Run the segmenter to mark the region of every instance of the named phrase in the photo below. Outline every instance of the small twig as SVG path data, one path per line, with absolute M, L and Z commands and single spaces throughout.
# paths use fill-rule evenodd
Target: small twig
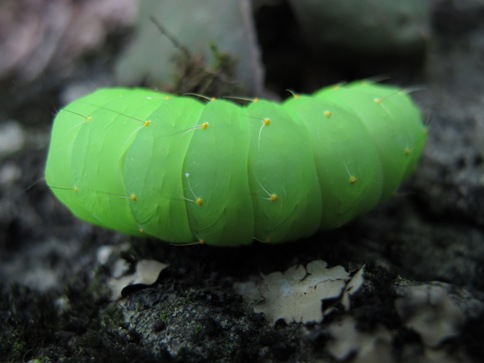
M 168 32 L 154 16 L 151 16 L 150 19 L 164 36 L 165 36 L 171 41 L 173 45 L 177 48 L 189 59 L 191 58 L 191 55 L 188 49 L 180 43 L 178 41 L 175 37 Z

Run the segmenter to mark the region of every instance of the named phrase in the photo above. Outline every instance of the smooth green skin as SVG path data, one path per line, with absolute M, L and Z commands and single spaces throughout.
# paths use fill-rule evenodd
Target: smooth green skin
M 405 92 L 394 87 L 383 86 L 360 81 L 341 87 L 322 89 L 313 96 L 317 99 L 343 106 L 354 112 L 367 130 L 378 152 L 381 163 L 384 183 L 382 187 L 381 201 L 385 200 L 394 195 L 402 181 L 410 175 L 414 170 L 425 143 L 427 131 L 423 125 L 419 110 L 414 106 L 411 100 Z M 408 149 L 410 154 L 405 154 Z
M 150 236 L 178 244 L 201 242 L 216 245 L 234 246 L 251 243 L 254 239 L 264 242 L 282 242 L 303 238 L 321 229 L 337 228 L 371 209 L 394 193 L 402 181 L 414 170 L 426 139 L 426 131 L 419 112 L 407 95 L 397 88 L 362 82 L 322 89 L 312 96 L 295 96 L 282 104 L 261 100 L 242 106 L 223 100 L 203 102 L 192 98 L 175 96 L 142 89 L 102 89 L 71 103 L 61 110 L 55 119 L 45 173 L 47 183 L 59 200 L 78 217 L 97 225 L 136 236 Z

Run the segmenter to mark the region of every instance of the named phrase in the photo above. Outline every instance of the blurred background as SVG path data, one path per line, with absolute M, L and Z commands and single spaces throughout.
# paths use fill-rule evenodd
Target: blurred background
M 194 289 L 204 279 L 217 285 L 219 275 L 226 279 L 286 269 L 292 263 L 306 263 L 317 257 L 346 266 L 369 263 L 414 281 L 440 281 L 477 296 L 472 306 L 460 305 L 475 324 L 466 323 L 468 335 L 453 346 L 456 351 L 483 357 L 482 346 L 470 338 L 483 335 L 484 276 L 484 1 L 480 0 L 236 0 L 1 0 L 0 7 L 0 273 L 2 288 L 14 283 L 42 292 L 62 293 L 69 281 L 82 278 L 85 286 L 99 268 L 98 254 L 100 245 L 116 246 L 128 241 L 127 237 L 76 221 L 52 196 L 45 185 L 43 175 L 51 124 L 56 112 L 67 103 L 100 87 L 123 86 L 143 86 L 180 94 L 191 92 L 212 96 L 257 96 L 277 100 L 286 98 L 289 90 L 307 94 L 330 84 L 366 78 L 393 84 L 408 89 L 421 110 L 429 131 L 429 140 L 417 172 L 402 189 L 401 196 L 339 231 L 319 235 L 305 242 L 280 246 L 276 250 L 257 245 L 248 249 L 224 251 L 185 249 L 163 246 L 162 259 L 180 268 L 179 275 L 194 279 Z M 415 336 L 401 334 L 398 347 L 417 344 Z M 281 353 L 280 357 L 295 358 L 302 346 L 294 343 L 289 353 Z M 407 356 L 413 359 L 422 353 L 423 349 Z

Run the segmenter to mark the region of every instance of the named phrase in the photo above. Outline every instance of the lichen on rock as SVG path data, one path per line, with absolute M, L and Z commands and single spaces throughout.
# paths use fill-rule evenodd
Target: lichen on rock
M 271 324 L 275 324 L 277 320 L 282 319 L 287 323 L 294 322 L 318 322 L 323 319 L 324 301 L 342 298 L 346 296 L 345 301 L 348 301 L 344 306 L 349 308 L 349 295 L 356 290 L 362 284 L 354 282 L 356 288 L 350 289 L 346 286 L 351 275 L 341 266 L 327 268 L 328 264 L 322 260 L 316 260 L 308 263 L 306 267 L 301 265 L 293 266 L 284 272 L 274 272 L 267 275 L 262 275 L 262 282 L 257 285 L 257 293 L 255 289 L 256 285 L 252 282 L 236 284 L 235 289 L 249 301 L 255 301 L 254 309 L 255 313 L 263 313 Z M 358 279 L 363 278 L 358 273 Z

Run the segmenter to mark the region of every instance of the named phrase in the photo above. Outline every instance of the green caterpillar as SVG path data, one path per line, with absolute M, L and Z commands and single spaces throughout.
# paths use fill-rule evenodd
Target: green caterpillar
M 226 100 L 214 99 L 205 102 L 189 97 L 179 97 L 149 90 L 120 88 L 102 89 L 75 101 L 60 110 L 54 122 L 45 173 L 47 183 L 56 197 L 79 218 L 100 226 L 136 236 L 150 236 L 178 244 L 198 242 L 216 245 L 246 245 L 255 240 L 275 243 L 305 238 L 319 230 L 337 228 L 371 209 L 394 194 L 401 182 L 414 170 L 426 140 L 426 131 L 420 113 L 406 93 L 398 88 L 361 81 L 322 89 L 311 96 L 295 95 L 281 104 L 259 99 L 250 100 L 246 106 L 240 106 Z

